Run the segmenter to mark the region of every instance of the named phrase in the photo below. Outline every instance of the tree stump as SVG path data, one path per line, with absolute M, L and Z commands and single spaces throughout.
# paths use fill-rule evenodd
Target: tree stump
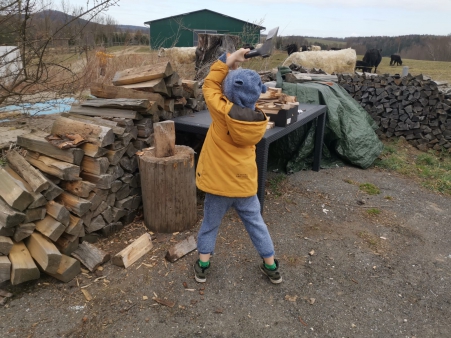
M 143 155 L 139 159 L 139 168 L 141 180 L 144 220 L 146 227 L 153 232 L 162 233 L 169 233 L 187 230 L 193 227 L 197 220 L 196 186 L 195 182 L 194 151 L 191 147 L 175 145 L 175 154 L 172 156 L 159 158 L 155 156 L 155 149 L 145 150 Z

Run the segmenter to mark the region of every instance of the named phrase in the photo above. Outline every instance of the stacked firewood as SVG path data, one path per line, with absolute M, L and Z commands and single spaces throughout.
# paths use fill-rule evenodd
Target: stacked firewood
M 286 94 L 282 93 L 282 88 L 276 88 L 268 87 L 266 93 L 261 94 L 257 103 L 257 107 L 263 111 L 270 119 L 272 115 L 276 115 L 282 110 L 288 110 L 299 105 L 295 96 L 290 96 Z M 267 129 L 273 128 L 275 124 L 269 120 Z
M 438 150 L 451 148 L 451 100 L 445 98 L 440 91 L 436 82 L 423 75 L 402 77 L 387 75 L 375 76 L 367 74 L 339 75 L 339 84 L 369 113 L 379 126 L 377 133 L 381 137 L 403 136 L 413 145 L 422 150 L 433 149 Z

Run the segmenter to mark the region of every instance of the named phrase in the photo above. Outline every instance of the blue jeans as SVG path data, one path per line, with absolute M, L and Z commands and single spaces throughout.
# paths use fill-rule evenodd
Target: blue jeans
M 207 193 L 204 202 L 204 217 L 198 235 L 197 247 L 200 254 L 212 254 L 214 250 L 219 227 L 225 214 L 230 207 L 234 207 L 241 219 L 249 235 L 254 246 L 262 258 L 267 258 L 274 255 L 274 248 L 273 243 L 266 225 L 260 213 L 260 204 L 257 196 L 236 198 L 220 196 Z

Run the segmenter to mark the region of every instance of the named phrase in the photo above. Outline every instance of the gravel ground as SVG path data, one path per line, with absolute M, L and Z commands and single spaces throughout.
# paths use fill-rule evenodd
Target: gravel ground
M 174 263 L 165 262 L 164 255 L 170 246 L 197 231 L 202 215 L 202 205 L 198 204 L 199 221 L 191 231 L 178 234 L 154 234 L 154 250 L 126 270 L 106 263 L 101 271 L 80 274 L 75 281 L 65 284 L 45 276 L 36 281 L 13 287 L 7 284 L 2 286 L 15 295 L 0 311 L 0 336 L 7 337 L 306 337 L 451 337 L 451 273 L 450 198 L 429 192 L 413 181 L 373 169 L 362 170 L 350 167 L 317 171 L 306 171 L 292 174 L 266 197 L 264 216 L 274 240 L 284 280 L 281 285 L 272 285 L 258 270 L 260 260 L 235 212 L 229 211 L 221 227 L 215 255 L 212 259 L 212 270 L 205 284 L 198 284 L 193 280 L 192 264 L 196 258 L 195 251 Z M 96 244 L 114 254 L 147 230 L 139 220 L 119 233 Z M 382 191 L 377 195 L 369 195 L 359 190 L 358 183 L 372 183 Z M 94 298 L 88 302 L 81 291 L 83 286 Z M 154 296 L 167 301 L 167 305 L 156 303 Z

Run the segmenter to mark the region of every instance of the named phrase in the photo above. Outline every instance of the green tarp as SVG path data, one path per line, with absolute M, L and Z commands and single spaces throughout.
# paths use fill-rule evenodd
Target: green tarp
M 346 163 L 367 169 L 381 153 L 383 146 L 375 132 L 377 125 L 371 117 L 342 87 L 335 83 L 327 82 L 289 83 L 281 81 L 281 72 L 279 72 L 277 86 L 282 88 L 282 92 L 292 96 L 296 96 L 299 103 L 326 105 L 328 109 L 326 123 L 321 164 L 322 168 L 341 166 Z M 275 142 L 270 145 L 268 169 L 273 170 L 277 169 L 287 172 L 295 172 L 305 169 L 311 169 L 313 161 L 313 154 L 315 135 L 315 121 L 300 128 Z

